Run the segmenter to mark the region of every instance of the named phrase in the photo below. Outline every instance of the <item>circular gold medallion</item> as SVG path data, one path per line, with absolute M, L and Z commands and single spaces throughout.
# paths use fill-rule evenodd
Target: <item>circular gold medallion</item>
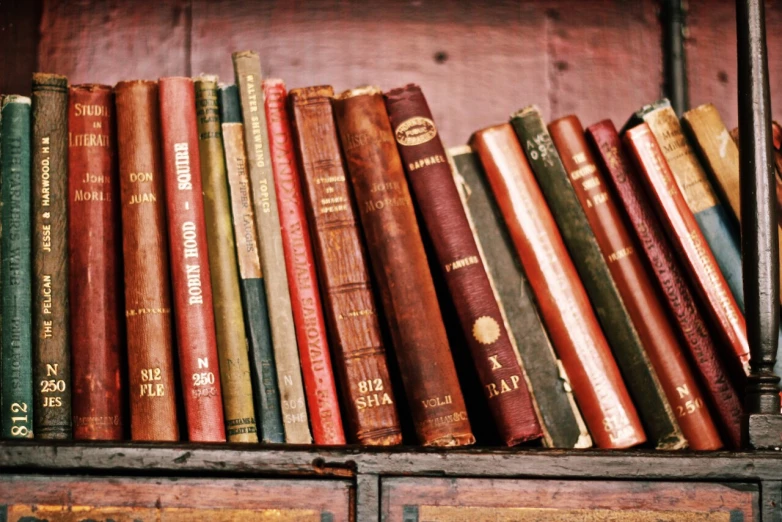
M 433 121 L 427 118 L 421 117 L 413 117 L 401 123 L 395 130 L 395 138 L 401 145 L 408 146 L 418 145 L 428 142 L 436 136 L 437 131 Z
M 499 324 L 491 317 L 487 316 L 482 316 L 475 321 L 472 330 L 473 335 L 476 340 L 482 344 L 491 344 L 498 340 L 501 332 Z

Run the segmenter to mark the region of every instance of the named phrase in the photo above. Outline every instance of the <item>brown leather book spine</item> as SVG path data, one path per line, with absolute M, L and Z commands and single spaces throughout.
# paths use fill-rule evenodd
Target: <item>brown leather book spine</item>
M 194 85 L 192 79 L 172 77 L 159 79 L 159 92 L 164 180 L 169 236 L 171 274 L 175 321 L 184 404 L 189 440 L 201 442 L 224 442 L 226 438 L 223 411 L 220 373 L 219 369 L 205 222 L 197 129 Z
M 642 124 L 625 132 L 625 141 L 637 164 L 646 189 L 669 236 L 672 241 L 713 321 L 714 327 L 726 347 L 731 347 L 724 356 L 731 356 L 735 368 L 741 368 L 743 363 L 736 357 L 737 349 L 746 349 L 748 354 L 745 322 L 725 282 L 688 206 L 682 195 L 659 146 L 647 124 Z M 729 417 L 722 420 L 733 447 L 740 445 L 740 424 L 743 413 L 740 401 L 729 401 L 730 407 L 720 414 Z M 721 387 L 727 390 L 730 382 L 723 382 Z M 728 390 L 723 393 L 728 398 Z
M 448 446 L 471 444 L 475 442 L 450 351 L 447 337 L 406 180 L 380 90 L 374 86 L 345 91 L 334 100 L 334 109 L 351 182 L 355 195 L 376 282 L 379 290 L 418 438 L 423 445 Z
M 414 197 L 429 235 L 467 344 L 482 385 L 488 404 L 502 440 L 509 446 L 540 437 L 542 432 L 529 391 L 494 294 L 452 176 L 451 169 L 426 100 L 420 88 L 414 84 L 387 92 L 385 98 L 389 117 Z
M 108 85 L 73 85 L 69 92 L 68 133 L 69 153 L 69 280 L 73 391 L 72 395 L 73 435 L 75 440 L 119 440 L 123 438 L 122 385 L 120 371 L 120 360 L 122 352 L 122 269 L 120 235 L 119 187 L 117 167 L 113 91 Z
M 587 128 L 587 135 L 611 184 L 631 223 L 655 280 L 672 319 L 690 355 L 694 370 L 701 378 L 701 388 L 711 400 L 718 421 L 733 422 L 729 404 L 738 404 L 738 399 L 729 381 L 712 336 L 688 286 L 682 269 L 650 204 L 639 177 L 623 147 L 616 129 L 610 120 L 605 120 Z M 692 448 L 698 448 L 707 432 L 703 432 L 694 437 L 687 435 Z
M 366 256 L 358 227 L 358 220 L 347 181 L 331 104 L 333 90 L 329 85 L 290 90 L 289 96 L 292 109 L 293 131 L 301 167 L 301 184 L 309 221 L 318 277 L 323 294 L 324 310 L 335 358 L 334 365 L 338 374 L 347 424 L 347 434 L 353 441 L 367 445 L 392 445 L 402 443 L 402 438 L 395 398 L 391 386 L 375 300 L 371 287 Z
M 168 247 L 165 226 L 165 201 L 160 143 L 158 96 L 157 83 L 152 81 L 119 82 L 115 88 L 124 264 L 125 284 L 125 317 L 127 337 L 131 435 L 132 440 L 175 441 L 179 438 L 176 410 L 173 350 L 172 310 L 168 262 Z
M 295 326 L 310 421 L 314 443 L 322 445 L 337 445 L 346 443 L 344 433 L 329 350 L 328 341 L 315 268 L 315 264 L 302 196 L 301 188 L 286 104 L 288 94 L 281 79 L 268 79 L 263 82 L 266 113 L 270 139 L 269 145 L 281 225 L 282 237 Z
M 711 450 L 721 448 L 721 442 L 696 381 L 690 370 L 675 332 L 652 284 L 637 244 L 627 227 L 603 174 L 598 167 L 588 147 L 580 121 L 574 116 L 568 116 L 550 123 L 548 127 L 578 198 L 594 233 L 601 251 L 660 382 L 685 437 L 692 449 Z
M 624 384 L 621 375 L 551 213 L 510 124 L 504 124 L 477 131 L 470 141 L 483 163 L 488 180 L 530 283 L 548 332 L 569 378 L 575 396 L 596 445 L 601 448 L 626 448 L 645 442 L 646 438 L 637 413 Z

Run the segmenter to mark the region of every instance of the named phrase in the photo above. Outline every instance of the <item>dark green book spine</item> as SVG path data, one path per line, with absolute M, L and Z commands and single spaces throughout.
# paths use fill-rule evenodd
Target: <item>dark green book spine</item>
M 3 438 L 33 438 L 33 402 L 31 316 L 31 289 L 30 166 L 30 120 L 31 102 L 29 98 L 12 95 L 4 98 L 2 104 L 2 152 L 0 156 L 0 199 L 2 203 L 2 260 L 0 274 L 2 289 L 2 315 L 4 322 L 1 338 L 2 384 L 0 391 L 0 420 Z
M 68 141 L 67 129 L 68 85 L 65 76 L 35 73 L 32 84 L 32 254 L 33 314 L 32 318 L 34 403 L 34 428 L 36 439 L 71 439 L 71 387 L 68 284 L 67 215 L 67 163 Z
M 256 411 L 262 443 L 284 443 L 284 435 L 280 403 L 265 290 L 260 264 L 251 190 L 247 171 L 240 103 L 237 86 L 231 85 L 218 89 L 218 97 L 225 149 L 225 157 L 231 195 L 231 203 L 240 277 L 239 281 L 250 353 L 250 362 Z
M 674 415 L 619 293 L 565 169 L 538 110 L 531 106 L 512 115 L 511 122 L 553 215 L 612 350 L 627 387 L 641 417 L 645 431 L 658 448 L 665 449 L 679 444 L 678 429 Z
M 532 292 L 527 281 L 479 160 L 468 145 L 449 150 L 456 170 L 455 179 L 464 203 L 476 240 L 510 333 L 522 364 L 536 403 L 539 417 L 544 430 L 544 441 L 547 447 L 562 448 L 584 448 L 592 446 L 592 441 L 577 406 L 563 369 L 556 355 L 537 310 Z

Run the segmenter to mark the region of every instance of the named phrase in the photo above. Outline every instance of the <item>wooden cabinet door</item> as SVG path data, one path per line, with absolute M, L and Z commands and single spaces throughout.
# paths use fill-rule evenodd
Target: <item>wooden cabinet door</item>
M 235 479 L 93 477 L 1 476 L 0 481 L 0 521 L 17 522 L 109 522 L 225 522 L 242 520 L 264 522 L 348 522 L 352 495 L 350 482 L 331 480 Z
M 389 478 L 383 480 L 381 504 L 384 522 L 546 522 L 550 521 L 569 522 L 629 521 L 638 522 L 747 522 L 758 519 L 758 487 L 753 484 L 731 484 L 668 482 L 645 482 L 569 480 L 458 479 L 438 478 Z

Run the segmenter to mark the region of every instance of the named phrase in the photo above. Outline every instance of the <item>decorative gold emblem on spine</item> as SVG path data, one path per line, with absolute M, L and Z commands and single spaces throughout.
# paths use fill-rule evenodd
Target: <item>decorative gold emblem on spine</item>
M 472 331 L 473 336 L 479 343 L 487 345 L 494 343 L 499 339 L 501 332 L 499 325 L 492 317 L 486 316 L 482 316 L 476 320 L 473 326 Z
M 437 132 L 434 122 L 428 118 L 420 117 L 414 117 L 406 120 L 399 125 L 395 131 L 395 137 L 398 143 L 405 146 L 411 146 L 423 144 L 431 140 L 436 136 Z

